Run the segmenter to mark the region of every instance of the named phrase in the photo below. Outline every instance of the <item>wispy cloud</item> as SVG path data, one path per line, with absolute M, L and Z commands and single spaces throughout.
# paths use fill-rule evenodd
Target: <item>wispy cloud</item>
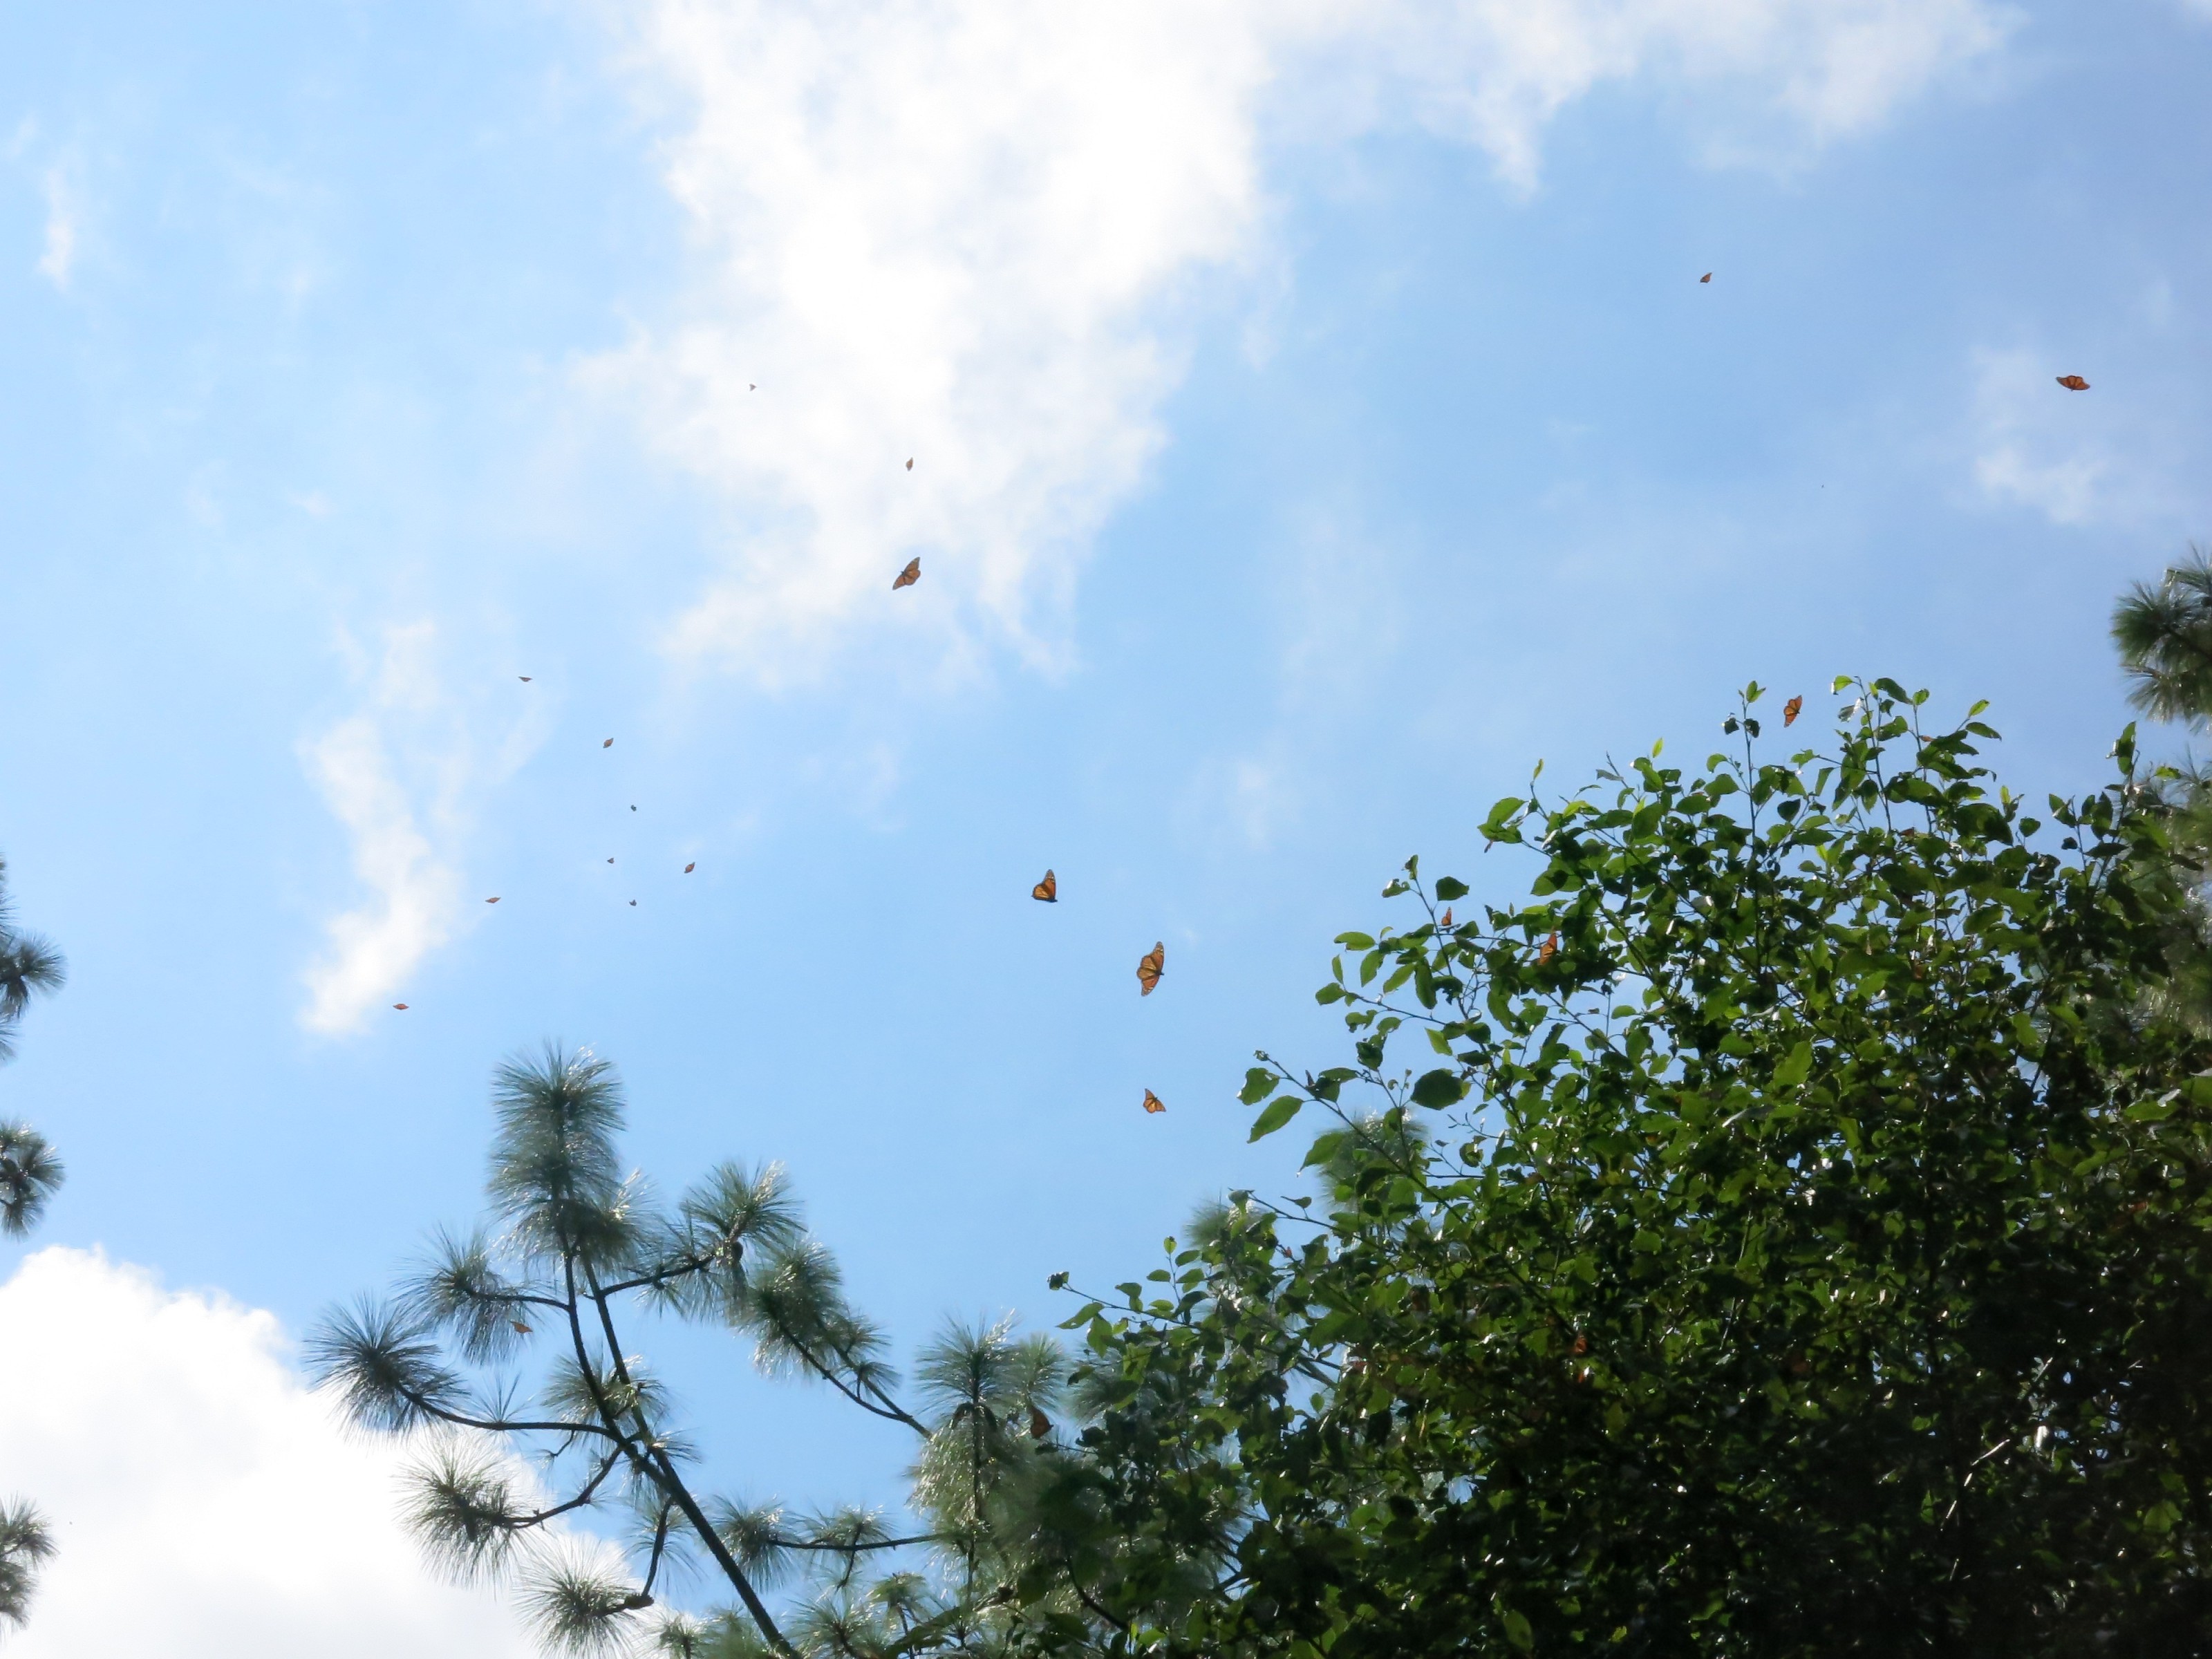
M 0 1367 L 0 1461 L 9 1495 L 31 1498 L 46 1515 L 60 1547 L 43 1574 L 28 1628 L 8 1639 L 12 1659 L 81 1659 L 84 1655 L 160 1653 L 172 1659 L 374 1659 L 398 1651 L 429 1659 L 523 1658 L 533 1650 L 498 1600 L 442 1585 L 428 1574 L 397 1520 L 398 1451 L 345 1432 L 290 1368 L 275 1316 L 214 1295 L 167 1291 L 144 1273 L 82 1251 L 54 1248 L 29 1257 L 0 1291 L 0 1324 L 37 1364 Z
M 478 734 L 484 723 L 443 691 L 437 671 L 438 634 L 433 623 L 421 622 L 388 630 L 378 659 L 356 663 L 367 691 L 361 708 L 301 744 L 301 758 L 309 775 L 349 839 L 352 869 L 368 896 L 328 922 L 326 953 L 305 975 L 310 999 L 301 1019 L 308 1029 L 332 1035 L 358 1029 L 368 1012 L 404 987 L 429 952 L 448 941 L 469 912 L 462 901 L 460 862 L 472 807 L 484 793 L 510 775 L 538 742 L 538 727 L 510 725 L 500 739 L 487 744 Z
M 60 290 L 68 291 L 77 256 L 81 214 L 79 194 L 69 170 L 58 166 L 47 168 L 41 181 L 46 205 L 42 250 L 36 269 Z
M 2001 14 L 1982 0 L 1276 0 L 1195 9 L 1155 3 L 1060 9 L 940 0 L 652 0 L 628 40 L 638 80 L 665 124 L 665 178 L 691 220 L 692 261 L 681 301 L 586 377 L 633 409 L 652 441 L 727 499 L 729 565 L 672 626 L 672 647 L 774 681 L 812 672 L 824 642 L 916 552 L 927 573 L 897 622 L 962 640 L 987 633 L 1045 661 L 1091 535 L 1139 484 L 1164 439 L 1158 411 L 1182 374 L 1189 337 L 1177 305 L 1207 273 L 1268 270 L 1268 161 L 1291 148 L 1409 124 L 1482 149 L 1510 185 L 1533 186 L 1545 123 L 1600 83 L 1642 76 L 1713 89 L 1712 106 L 1784 122 L 1810 145 L 1861 131 L 2002 35 Z
M 1972 474 L 1984 496 L 1992 502 L 2028 507 L 2055 523 L 2073 527 L 2094 523 L 2131 527 L 2172 519 L 2185 512 L 2169 454 L 2172 436 L 2141 428 L 2141 417 L 2113 410 L 2110 392 L 2099 402 L 2096 388 L 2075 393 L 2057 385 L 2051 354 L 2023 347 L 1982 351 L 1976 361 Z M 2057 372 L 2071 372 L 2077 365 L 2058 364 Z

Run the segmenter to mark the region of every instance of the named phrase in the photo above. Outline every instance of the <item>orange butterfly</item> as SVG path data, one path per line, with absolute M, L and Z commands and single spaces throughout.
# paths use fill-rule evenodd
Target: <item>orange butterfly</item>
M 1710 283 L 1712 276 L 1712 272 L 1709 271 L 1699 277 L 1700 283 Z
M 905 464 L 905 470 L 912 471 L 915 464 L 913 459 L 909 458 Z
M 921 561 L 917 556 L 910 561 L 895 580 L 893 585 L 894 591 L 914 585 L 919 579 L 921 572 Z
M 500 901 L 500 896 L 495 896 L 487 898 L 484 902 L 488 904 L 497 904 Z
M 519 1320 L 511 1320 L 511 1325 L 517 1334 L 526 1335 L 532 1334 L 532 1327 Z
M 392 1004 L 394 1009 L 399 1011 L 404 1011 L 409 1008 L 409 1005 L 402 1002 Z
M 1448 906 L 1442 915 L 1440 921 L 1440 926 L 1443 929 L 1449 930 L 1454 927 L 1452 911 Z
M 1537 960 L 1540 966 L 1548 963 L 1557 954 L 1558 944 L 1558 933 L 1554 932 L 1548 935 L 1540 946 Z
M 696 862 L 689 863 L 684 866 L 684 873 L 688 874 L 692 873 L 696 869 Z
M 2057 385 L 2072 391 L 2087 391 L 2091 385 L 2082 377 L 2078 374 L 2067 374 L 2056 377 Z
M 1048 868 L 1042 880 L 1032 888 L 1032 898 L 1041 902 L 1057 902 L 1057 887 L 1055 873 Z
M 1157 942 L 1152 951 L 1141 958 L 1136 971 L 1141 988 L 1140 994 L 1149 996 L 1157 987 L 1163 975 L 1164 961 L 1164 943 Z
M 1050 1436 L 1053 1425 L 1049 1419 L 1039 1409 L 1032 1405 L 1030 1415 L 1030 1431 L 1034 1439 L 1043 1440 Z
M 1793 723 L 1802 711 L 1803 699 L 1802 696 L 1796 696 L 1790 698 L 1784 705 L 1784 724 L 1785 727 Z
M 611 748 L 614 740 L 611 737 L 603 741 L 603 749 L 606 749 Z
M 1145 1091 L 1143 1104 L 1143 1109 L 1149 1115 L 1158 1115 L 1164 1112 L 1167 1109 L 1153 1091 L 1147 1088 Z

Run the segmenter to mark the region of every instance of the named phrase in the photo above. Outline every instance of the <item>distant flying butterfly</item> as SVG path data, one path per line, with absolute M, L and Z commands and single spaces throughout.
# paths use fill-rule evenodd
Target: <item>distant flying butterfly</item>
M 1712 276 L 1712 272 L 1709 271 L 1699 277 L 1700 284 L 1709 284 Z
M 1540 948 L 1538 957 L 1539 966 L 1547 963 L 1556 955 L 1558 947 L 1558 933 L 1554 932 L 1549 934 Z
M 684 866 L 684 873 L 688 874 L 692 873 L 696 869 L 696 861 Z
M 636 908 L 638 901 L 633 899 L 628 902 L 631 908 Z
M 610 856 L 605 861 L 611 865 L 616 861 L 615 857 Z
M 2079 374 L 2067 374 L 2056 377 L 2058 385 L 2071 391 L 2085 391 L 2090 388 L 2090 383 Z
M 404 1011 L 409 1008 L 409 1005 L 402 1002 L 392 1004 L 394 1009 L 399 1011 Z
M 532 1328 L 524 1322 L 518 1320 L 511 1320 L 511 1324 L 516 1334 L 526 1335 L 532 1334 Z
M 523 683 L 531 683 L 532 677 L 527 676 L 518 676 L 519 679 Z
M 1149 1115 L 1158 1115 L 1164 1112 L 1167 1109 L 1153 1091 L 1147 1088 L 1144 1092 L 1143 1109 Z
M 1057 902 L 1057 887 L 1055 873 L 1048 868 L 1042 879 L 1032 888 L 1032 896 L 1034 900 L 1048 902 Z
M 1141 987 L 1140 994 L 1147 996 L 1156 988 L 1164 974 L 1164 943 L 1157 942 L 1152 950 L 1141 958 L 1136 971 Z
M 913 459 L 909 458 L 905 464 L 905 470 L 912 471 L 915 464 Z
M 911 586 L 918 581 L 921 572 L 921 561 L 917 556 L 910 561 L 895 580 L 893 585 L 894 591 Z
M 1785 727 L 1793 723 L 1802 711 L 1803 699 L 1801 695 L 1790 698 L 1784 705 L 1784 722 Z
M 603 750 L 611 748 L 614 740 L 611 736 L 610 738 L 603 741 Z
M 501 902 L 499 896 L 494 896 L 487 898 L 484 902 L 488 904 L 495 904 Z

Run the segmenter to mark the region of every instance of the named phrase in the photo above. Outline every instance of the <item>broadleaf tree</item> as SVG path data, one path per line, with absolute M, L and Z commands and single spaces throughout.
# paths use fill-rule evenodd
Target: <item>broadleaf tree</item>
M 15 1057 L 15 1039 L 33 996 L 58 991 L 66 979 L 64 960 L 52 942 L 17 927 L 7 888 L 5 861 L 0 860 L 0 1064 Z M 0 1117 L 0 1235 L 20 1239 L 30 1232 L 64 1179 L 64 1166 L 43 1135 L 25 1122 Z M 39 1565 L 52 1554 L 51 1532 L 37 1510 L 27 1501 L 0 1501 L 0 1625 L 21 1626 L 27 1620 Z
M 428 1260 L 392 1295 L 333 1313 L 310 1337 L 310 1363 L 360 1425 L 415 1439 L 407 1518 L 433 1558 L 462 1580 L 507 1579 L 550 1650 L 592 1654 L 647 1644 L 694 1656 L 990 1654 L 1006 1651 L 1024 1621 L 993 1512 L 1066 1447 L 1055 1424 L 1068 1361 L 1050 1337 L 1018 1335 L 1007 1322 L 950 1325 L 921 1352 L 911 1392 L 904 1392 L 879 1328 L 852 1305 L 832 1254 L 811 1235 L 780 1167 L 720 1164 L 672 1205 L 624 1167 L 617 1147 L 627 1110 L 614 1067 L 600 1055 L 549 1048 L 499 1068 L 485 1225 L 434 1237 Z M 652 1314 L 723 1327 L 750 1341 L 760 1369 L 819 1385 L 913 1436 L 913 1528 L 902 1530 L 873 1510 L 805 1511 L 708 1488 L 671 1389 L 632 1345 L 635 1320 Z M 665 1607 L 671 1568 L 682 1562 L 713 1588 L 689 1613 Z M 594 1551 L 580 1522 L 595 1522 L 607 1547 Z
M 1308 1196 L 1234 1193 L 1152 1274 L 1079 1310 L 1091 1422 L 1032 1496 L 1031 1634 L 1039 1649 L 1209 1656 L 1601 1655 L 2172 1654 L 2212 1650 L 2212 1052 L 2191 988 L 2203 983 L 2203 878 L 2163 779 L 2123 737 L 2111 787 L 2032 811 L 1979 761 L 1996 734 L 1978 716 L 1926 730 L 1925 696 L 1881 681 L 1836 685 L 1841 715 L 1818 741 L 1751 688 L 1724 727 L 1730 746 L 1686 769 L 1652 753 L 1562 799 L 1529 791 L 1499 803 L 1482 825 L 1486 844 L 1533 858 L 1526 899 L 1475 902 L 1469 882 L 1407 868 L 1385 890 L 1413 910 L 1396 927 L 1346 934 L 1319 1000 L 1345 1011 L 1350 1061 L 1312 1073 L 1260 1055 L 1243 1091 L 1257 1139 L 1317 1118 Z

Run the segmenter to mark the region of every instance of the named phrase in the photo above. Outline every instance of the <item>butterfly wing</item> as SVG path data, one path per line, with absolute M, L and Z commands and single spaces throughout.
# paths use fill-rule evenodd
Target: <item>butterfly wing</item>
M 1152 951 L 1141 958 L 1136 971 L 1140 982 L 1140 995 L 1150 995 L 1156 988 L 1164 974 L 1164 943 L 1156 942 Z
M 1167 1109 L 1153 1091 L 1147 1088 L 1144 1093 L 1143 1109 L 1149 1115 L 1158 1115 L 1164 1112 Z
M 1053 870 L 1048 869 L 1042 879 L 1032 888 L 1033 900 L 1048 902 L 1057 902 L 1056 877 Z
M 2057 384 L 2067 389 L 2073 391 L 2085 391 L 2089 389 L 2089 383 L 2079 374 L 2068 374 L 2057 377 Z
M 1558 947 L 1558 934 L 1554 932 L 1547 936 L 1540 949 L 1538 957 L 1539 966 L 1547 963 L 1556 955 Z
M 1796 696 L 1790 698 L 1784 705 L 1784 723 L 1785 728 L 1793 723 L 1801 713 L 1803 702 L 1802 696 Z
M 910 561 L 894 580 L 893 586 L 894 591 L 912 586 L 918 581 L 921 572 L 921 561 L 917 556 Z

